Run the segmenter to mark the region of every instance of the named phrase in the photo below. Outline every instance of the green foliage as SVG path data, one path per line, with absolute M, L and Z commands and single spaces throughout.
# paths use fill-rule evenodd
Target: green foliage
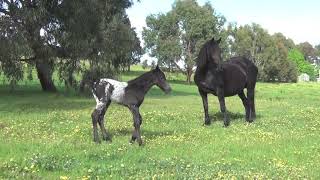
M 106 143 L 96 144 L 92 142 L 92 127 L 90 115 L 95 104 L 94 99 L 90 98 L 41 93 L 38 81 L 33 85 L 23 85 L 18 87 L 15 93 L 8 93 L 6 87 L 0 85 L 0 179 L 130 179 L 257 179 L 319 179 L 320 160 L 319 151 L 320 136 L 319 132 L 320 128 L 320 97 L 315 95 L 319 92 L 320 85 L 316 83 L 283 84 L 257 83 L 256 94 L 256 99 L 257 120 L 251 124 L 245 123 L 244 110 L 241 100 L 237 96 L 228 98 L 226 104 L 232 120 L 231 127 L 223 128 L 223 117 L 219 110 L 217 97 L 209 96 L 209 112 L 214 124 L 210 126 L 203 126 L 203 111 L 202 102 L 195 85 L 188 85 L 183 82 L 184 76 L 169 82 L 173 89 L 172 94 L 166 95 L 158 88 L 152 88 L 141 108 L 143 122 L 141 130 L 145 145 L 140 147 L 136 144 L 128 144 L 132 130 L 132 116 L 126 108 L 112 103 L 106 115 L 106 127 L 113 136 L 113 143 Z M 131 79 L 142 73 L 141 66 L 138 70 L 126 74 L 125 79 Z
M 316 49 L 308 42 L 304 42 L 299 44 L 298 43 L 297 48 L 301 51 L 299 52 L 303 53 L 305 60 L 309 61 L 310 63 L 314 63 L 313 62 L 316 58 L 317 54 Z
M 244 56 L 248 58 L 254 62 L 259 69 L 259 73 L 258 78 L 262 81 L 297 82 L 297 70 L 293 63 L 288 60 L 287 57 L 288 51 L 295 46 L 292 40 L 287 38 L 283 35 L 281 33 L 277 33 L 272 36 L 264 29 L 259 25 L 254 23 L 251 25 L 246 25 L 238 27 L 235 25 L 229 25 L 228 30 L 230 37 L 229 43 L 231 44 L 230 54 L 238 56 Z
M 314 67 L 306 61 L 303 54 L 297 49 L 293 49 L 291 50 L 290 50 L 288 55 L 288 59 L 294 62 L 296 65 L 298 69 L 299 73 L 305 73 L 309 75 L 311 80 L 315 80 L 316 76 Z
M 146 22 L 147 26 L 143 31 L 143 38 L 145 42 L 145 48 L 149 55 L 158 59 L 160 65 L 172 69 L 176 68 L 187 75 L 187 81 L 190 82 L 193 68 L 195 64 L 195 60 L 201 47 L 205 41 L 213 37 L 222 37 L 223 26 L 225 22 L 225 18 L 216 14 L 212 6 L 208 3 L 203 6 L 199 6 L 195 0 L 187 0 L 185 1 L 176 1 L 173 5 L 172 10 L 165 14 L 151 15 L 147 17 Z M 180 68 L 176 63 L 183 60 L 184 68 Z
M 135 64 L 142 54 L 140 42 L 131 26 L 128 18 L 125 13 L 125 9 L 132 5 L 132 0 L 91 0 L 93 1 L 82 0 L 72 1 L 48 0 L 24 1 L 18 0 L 16 1 L 0 1 L 0 67 L 6 76 L 14 82 L 22 79 L 23 72 L 22 64 L 27 63 L 28 65 L 35 66 L 37 70 L 38 77 L 44 90 L 50 89 L 55 92 L 54 84 L 52 80 L 52 73 L 54 68 L 59 69 L 60 80 L 71 86 L 77 85 L 74 76 L 81 74 L 87 74 L 93 71 L 97 71 L 96 75 L 101 74 L 113 74 L 121 68 L 129 67 L 130 64 Z

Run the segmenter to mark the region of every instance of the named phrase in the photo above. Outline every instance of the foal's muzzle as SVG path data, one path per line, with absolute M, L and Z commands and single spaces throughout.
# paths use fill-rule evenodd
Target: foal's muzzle
M 172 89 L 171 88 L 169 84 L 166 84 L 166 87 L 164 88 L 164 92 L 167 94 L 171 92 Z

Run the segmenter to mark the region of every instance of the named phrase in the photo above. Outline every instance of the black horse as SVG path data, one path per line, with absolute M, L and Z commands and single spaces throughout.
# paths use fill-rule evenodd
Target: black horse
M 248 59 L 244 57 L 234 57 L 226 61 L 222 62 L 221 54 L 221 50 L 219 46 L 221 39 L 215 41 L 214 38 L 205 43 L 200 50 L 196 63 L 197 67 L 194 78 L 195 82 L 198 87 L 199 92 L 202 98 L 204 111 L 205 115 L 205 124 L 208 125 L 211 123 L 208 113 L 208 105 L 207 94 L 210 93 L 218 97 L 220 105 L 220 109 L 223 114 L 224 118 L 224 126 L 227 127 L 230 123 L 225 104 L 225 97 L 233 96 L 238 95 L 242 101 L 245 108 L 246 116 L 246 121 L 253 122 L 256 116 L 255 112 L 254 95 L 255 88 L 258 71 L 257 67 Z M 244 91 L 245 88 L 247 88 L 247 97 L 245 96 Z
M 99 143 L 98 131 L 97 124 L 99 124 L 103 135 L 103 139 L 107 141 L 111 139 L 106 130 L 104 126 L 104 116 L 109 106 L 112 101 L 125 106 L 129 108 L 133 116 L 134 125 L 134 129 L 131 140 L 132 144 L 136 139 L 140 146 L 142 143 L 140 132 L 140 126 L 142 123 L 142 119 L 139 110 L 140 105 L 143 103 L 145 95 L 153 85 L 156 85 L 166 93 L 170 93 L 171 89 L 170 85 L 166 81 L 165 74 L 157 67 L 150 71 L 143 74 L 135 79 L 128 82 L 120 82 L 115 80 L 109 79 L 101 79 L 93 85 L 92 92 L 97 104 L 95 109 L 92 113 L 93 133 L 94 141 Z

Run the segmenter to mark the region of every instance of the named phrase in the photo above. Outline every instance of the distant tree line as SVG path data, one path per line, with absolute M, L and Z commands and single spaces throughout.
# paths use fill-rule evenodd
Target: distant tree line
M 140 41 L 131 25 L 125 10 L 132 5 L 133 0 L 79 0 L 75 1 L 59 0 L 0 0 L 0 74 L 6 77 L 12 87 L 25 77 L 33 79 L 32 71 L 35 70 L 43 91 L 57 91 L 52 73 L 57 72 L 59 82 L 64 82 L 66 87 L 82 91 L 91 83 L 98 78 L 115 76 L 118 72 L 130 70 L 130 65 L 139 63 L 141 55 L 145 52 L 158 59 L 158 64 L 169 71 L 179 71 L 185 74 L 187 82 L 191 82 L 197 56 L 201 45 L 207 40 L 213 37 L 222 37 L 223 60 L 233 56 L 245 56 L 252 60 L 259 68 L 259 80 L 266 81 L 295 82 L 299 73 L 308 73 L 313 80 L 316 76 L 313 64 L 320 66 L 320 45 L 314 47 L 308 42 L 295 45 L 292 40 L 279 33 L 271 35 L 258 24 L 239 26 L 233 23 L 226 24 L 226 18 L 222 15 L 217 13 L 210 3 L 201 6 L 194 0 L 175 1 L 170 11 L 164 14 L 151 15 L 147 17 L 145 27 L 142 34 L 145 45 L 143 49 L 140 45 Z M 183 61 L 184 67 L 179 67 L 179 61 Z
M 202 44 L 207 40 L 213 37 L 222 38 L 223 59 L 225 60 L 233 56 L 244 56 L 252 60 L 259 67 L 259 80 L 270 82 L 296 82 L 299 73 L 306 73 L 310 75 L 311 79 L 315 79 L 315 67 L 311 63 L 319 66 L 320 58 L 320 45 L 314 47 L 307 42 L 296 45 L 291 39 L 280 33 L 270 34 L 258 24 L 253 23 L 249 25 L 239 26 L 234 23 L 226 24 L 226 18 L 216 12 L 214 8 L 208 3 L 200 7 L 196 0 L 185 0 L 183 1 L 176 1 L 173 5 L 171 10 L 164 14 L 149 15 L 146 20 L 147 27 L 143 29 L 143 39 L 145 43 L 145 51 L 152 57 L 156 57 L 160 65 L 171 70 L 178 70 L 182 72 L 186 75 L 186 80 L 190 82 L 197 55 Z M 184 68 L 177 65 L 178 61 L 184 61 Z
M 27 74 L 29 78 L 32 78 L 31 70 L 36 69 L 41 86 L 44 91 L 56 91 L 56 87 L 53 79 L 53 71 L 58 72 L 59 80 L 65 83 L 67 87 L 73 87 L 81 90 L 92 81 L 102 76 L 113 76 L 118 70 L 130 70 L 130 65 L 139 62 L 142 51 L 139 38 L 133 28 L 131 27 L 129 19 L 124 10 L 132 5 L 132 0 L 78 0 L 74 1 L 64 0 L 0 0 L 0 73 L 7 77 L 12 87 Z M 82 78 L 77 81 L 76 76 Z

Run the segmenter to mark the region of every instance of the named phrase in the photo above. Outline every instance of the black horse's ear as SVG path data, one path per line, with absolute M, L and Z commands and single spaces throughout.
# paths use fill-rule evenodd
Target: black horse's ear
M 155 69 L 158 70 L 159 70 L 159 65 L 157 65 Z
M 211 40 L 212 44 L 215 40 L 214 39 L 214 36 Z
M 221 40 L 221 36 L 216 42 L 219 44 L 220 44 Z

